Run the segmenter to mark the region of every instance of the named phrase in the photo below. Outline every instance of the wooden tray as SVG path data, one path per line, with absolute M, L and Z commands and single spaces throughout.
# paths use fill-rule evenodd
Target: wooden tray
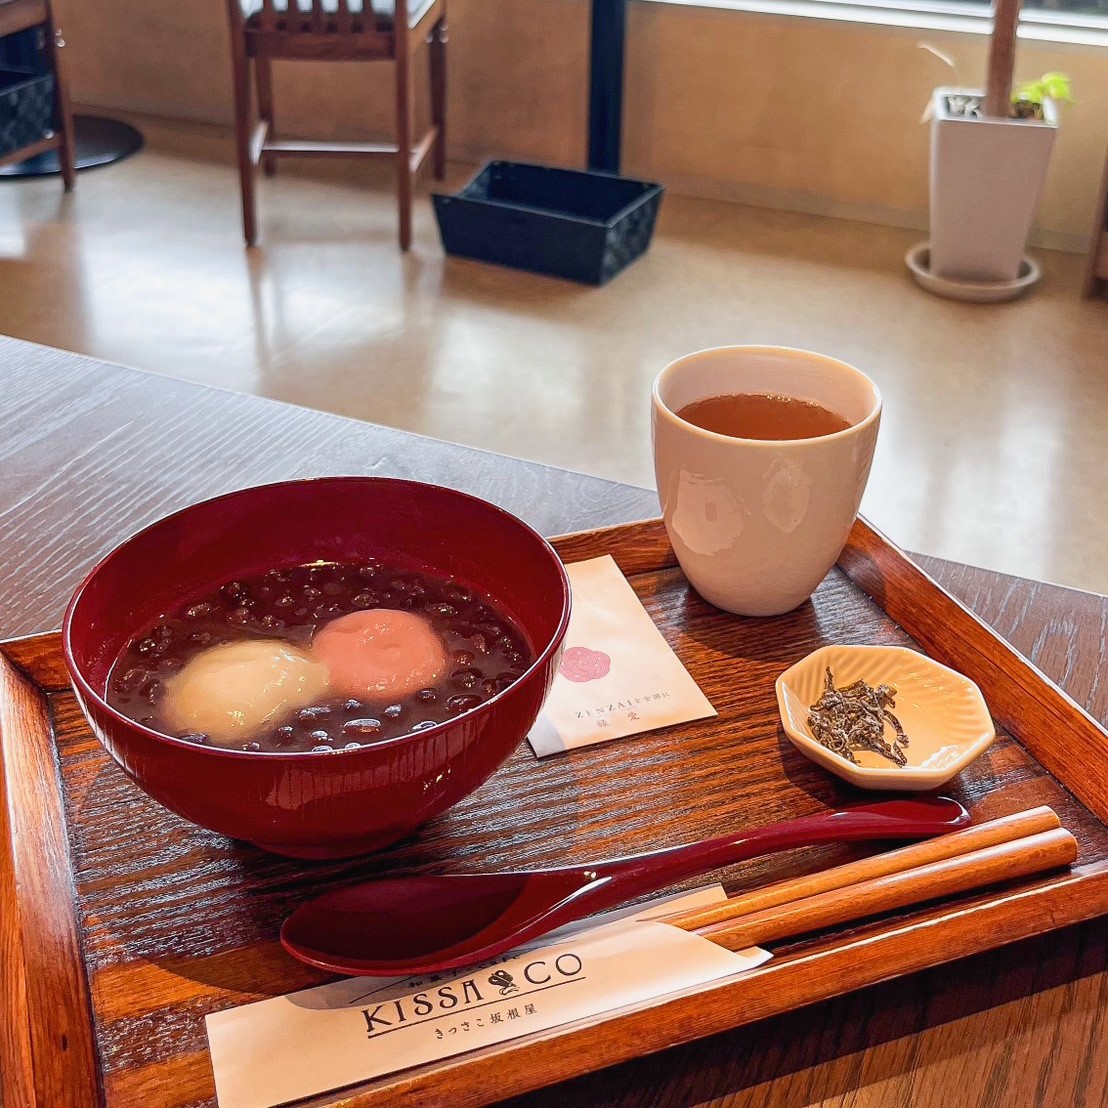
M 660 522 L 648 522 L 562 538 L 555 543 L 566 562 L 612 552 L 667 638 L 719 711 L 720 717 L 536 761 L 525 744 L 483 788 L 411 840 L 370 859 L 311 865 L 280 859 L 184 823 L 132 787 L 89 732 L 69 689 L 56 633 L 0 646 L 0 1092 L 7 1108 L 213 1105 L 214 1093 L 203 1018 L 205 1013 L 321 983 L 327 978 L 289 959 L 275 942 L 280 921 L 294 905 L 330 881 L 375 873 L 558 864 L 684 842 L 856 801 L 860 795 L 795 752 L 780 730 L 772 688 L 778 673 L 814 648 L 829 642 L 915 644 L 979 682 L 999 724 L 999 742 L 946 789 L 983 820 L 1044 803 L 1053 806 L 1080 842 L 1080 860 L 1073 870 L 781 945 L 770 963 L 744 976 L 381 1079 L 317 1102 L 353 1105 L 479 1105 L 1108 912 L 1108 732 L 863 521 L 811 604 L 775 620 L 729 618 L 698 599 L 679 574 Z M 829 846 L 746 864 L 723 874 L 731 891 L 846 861 L 866 848 Z

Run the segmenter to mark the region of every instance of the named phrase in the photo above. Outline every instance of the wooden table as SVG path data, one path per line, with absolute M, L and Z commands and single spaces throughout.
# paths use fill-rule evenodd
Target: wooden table
M 476 492 L 514 511 L 548 534 L 647 517 L 657 512 L 651 492 L 302 409 L 147 375 L 13 340 L 0 339 L 4 404 L 0 412 L 0 634 L 7 637 L 55 628 L 67 597 L 93 561 L 127 535 L 168 511 L 233 488 L 290 477 L 346 473 L 412 476 Z M 707 1039 L 516 1100 L 514 1105 L 719 1105 L 771 1108 L 815 1105 L 940 1108 L 1104 1105 L 1108 1100 L 1108 1046 L 1103 1026 L 1108 1007 L 1108 925 L 1100 921 L 867 990 L 738 1031 Z M 1108 598 L 1005 576 L 929 558 L 918 560 L 1101 720 L 1108 719 Z

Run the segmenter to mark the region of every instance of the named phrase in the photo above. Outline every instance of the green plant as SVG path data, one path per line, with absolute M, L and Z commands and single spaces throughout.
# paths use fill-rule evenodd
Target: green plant
M 1062 103 L 1073 103 L 1069 76 L 1056 72 L 1048 72 L 1038 80 L 1020 85 L 1013 97 L 1013 103 L 1028 103 L 1041 107 L 1047 98 Z

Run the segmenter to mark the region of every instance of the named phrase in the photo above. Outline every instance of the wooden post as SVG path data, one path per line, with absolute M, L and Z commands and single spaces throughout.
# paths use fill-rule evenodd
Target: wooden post
M 1009 118 L 1010 109 L 1017 31 L 1022 0 L 995 0 L 994 28 L 990 40 L 986 85 L 985 116 L 992 118 Z

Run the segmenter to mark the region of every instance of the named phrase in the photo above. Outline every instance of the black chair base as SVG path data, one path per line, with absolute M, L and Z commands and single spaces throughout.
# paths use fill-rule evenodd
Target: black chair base
M 74 115 L 76 146 L 76 169 L 82 170 L 109 165 L 124 159 L 141 150 L 144 144 L 143 136 L 137 129 L 123 122 L 99 116 Z M 0 178 L 15 179 L 44 177 L 61 174 L 57 150 L 50 150 L 22 162 L 0 167 Z

